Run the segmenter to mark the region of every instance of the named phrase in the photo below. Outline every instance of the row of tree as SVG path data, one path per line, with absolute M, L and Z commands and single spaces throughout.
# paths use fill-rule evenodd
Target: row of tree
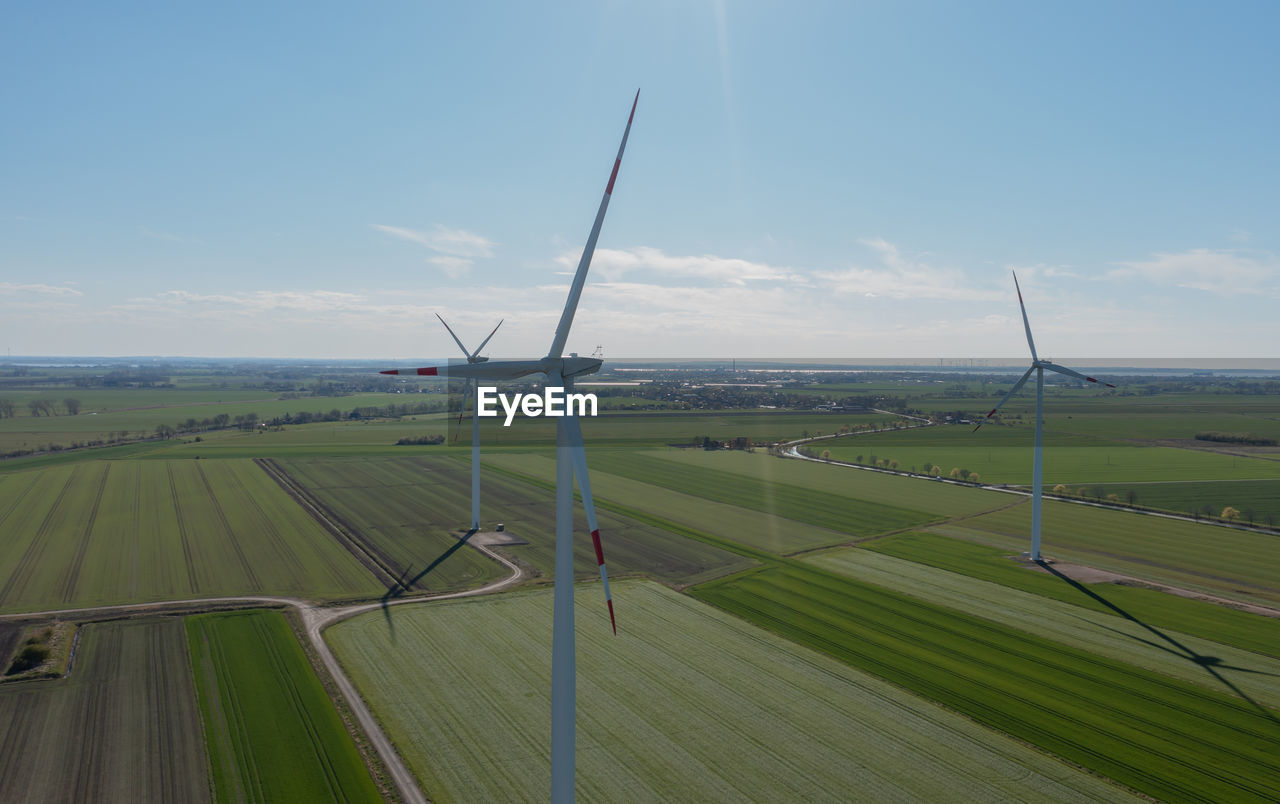
M 56 416 L 61 412 L 55 401 L 46 399 L 31 400 L 27 405 L 30 415 L 34 417 L 45 416 Z M 0 418 L 12 418 L 16 416 L 17 407 L 11 399 L 0 399 Z M 74 398 L 67 398 L 62 400 L 63 410 L 70 415 L 78 415 L 81 408 L 81 400 Z

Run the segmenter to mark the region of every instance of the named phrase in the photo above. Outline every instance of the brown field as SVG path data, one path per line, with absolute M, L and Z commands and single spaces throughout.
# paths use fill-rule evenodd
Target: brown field
M 182 620 L 173 617 L 88 624 L 83 629 L 69 678 L 13 683 L 0 687 L 0 801 L 169 801 L 198 802 L 209 801 L 209 782 Z

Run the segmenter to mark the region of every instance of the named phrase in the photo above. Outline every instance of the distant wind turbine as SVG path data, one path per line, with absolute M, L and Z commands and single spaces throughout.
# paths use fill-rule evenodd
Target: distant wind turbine
M 471 443 L 472 455 L 472 518 L 471 531 L 478 531 L 480 527 L 479 521 L 480 479 L 480 457 L 478 413 L 478 397 L 473 403 L 473 422 Z M 489 358 L 479 356 L 480 352 L 494 335 L 503 322 L 499 322 L 474 352 L 468 350 L 444 319 L 437 313 L 438 318 L 463 352 L 469 364 L 486 362 Z M 466 408 L 467 398 L 478 395 L 478 383 L 474 378 L 467 381 L 469 394 L 464 395 L 458 421 L 459 431 Z
M 576 476 L 601 575 L 602 585 L 615 635 L 616 625 L 598 527 L 595 516 L 580 425 L 569 404 L 565 415 L 557 419 L 556 452 L 556 529 L 552 669 L 551 801 L 571 802 L 574 797 L 575 728 L 575 662 L 573 544 L 573 485 Z M 576 272 L 547 356 L 534 360 L 474 362 L 462 365 L 390 370 L 380 373 L 395 375 L 444 376 L 507 381 L 537 373 L 545 374 L 547 386 L 563 388 L 567 398 L 576 377 L 597 372 L 603 363 L 601 359 L 580 357 L 577 353 L 563 354 L 623 156 L 638 101 L 637 91 L 612 170 Z
M 1030 555 L 1031 561 L 1040 562 L 1042 491 L 1042 446 L 1044 370 L 1048 369 L 1070 377 L 1111 388 L 1115 386 L 1046 360 L 1038 359 L 1020 289 L 1015 271 L 1013 275 L 1017 292 L 1028 345 L 1032 356 L 1031 366 L 1000 401 L 974 429 L 975 432 L 1001 408 L 1010 398 L 1020 390 L 1034 371 L 1037 379 L 1032 494 L 1032 541 Z

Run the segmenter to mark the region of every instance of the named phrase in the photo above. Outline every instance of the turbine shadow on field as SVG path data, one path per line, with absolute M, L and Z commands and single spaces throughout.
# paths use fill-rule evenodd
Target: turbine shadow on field
M 1273 676 L 1276 674 L 1225 664 L 1221 657 L 1200 654 L 1171 636 L 1139 619 L 1102 596 L 1092 589 L 1060 572 L 1047 563 L 1041 563 L 1043 568 L 1078 591 L 1104 606 L 1119 616 L 1143 628 L 1167 645 L 1112 629 L 1107 629 L 1171 654 L 1201 667 L 1215 679 L 1274 723 L 1280 726 L 1280 720 L 1268 709 L 1255 701 L 1220 673 L 1218 669 Z
M 478 529 L 470 529 L 453 544 L 424 568 L 421 572 L 406 580 L 406 576 L 412 571 L 412 565 L 406 568 L 400 577 L 389 587 L 380 600 L 382 611 L 386 620 L 392 643 L 395 644 L 395 632 L 393 619 L 390 610 L 390 604 L 392 600 L 401 596 L 467 543 L 472 536 L 476 533 Z

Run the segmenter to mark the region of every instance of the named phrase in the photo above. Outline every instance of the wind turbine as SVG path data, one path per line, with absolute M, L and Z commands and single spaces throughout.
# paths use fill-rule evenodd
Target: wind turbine
M 566 414 L 557 420 L 556 447 L 556 529 L 552 669 L 551 801 L 572 802 L 574 795 L 576 666 L 575 661 L 573 543 L 573 484 L 576 476 L 601 575 L 602 585 L 614 633 L 616 625 L 598 527 L 595 516 L 580 425 L 571 405 L 566 404 Z M 537 373 L 545 374 L 547 386 L 564 388 L 567 401 L 576 377 L 597 372 L 602 364 L 602 359 L 581 357 L 575 352 L 566 357 L 563 353 L 618 173 L 638 101 L 637 91 L 608 182 L 569 290 L 569 294 L 547 355 L 541 359 L 478 362 L 461 365 L 389 370 L 380 373 L 395 375 L 444 376 L 507 381 Z
M 472 451 L 472 518 L 471 531 L 479 531 L 480 465 L 478 398 L 473 404 L 474 409 L 471 445 Z M 488 362 L 488 358 L 479 356 L 479 352 L 484 348 L 504 321 L 499 322 L 474 352 L 468 350 L 444 319 L 436 312 L 437 317 L 466 356 L 467 364 Z M 478 382 L 474 379 L 470 379 L 467 384 L 473 395 L 478 395 Z M 458 424 L 460 430 L 462 417 L 465 413 L 467 396 L 464 396 L 460 411 Z
M 1000 401 L 974 429 L 974 433 L 1001 408 L 1010 398 L 1020 390 L 1034 371 L 1036 375 L 1036 397 L 1032 503 L 1032 541 L 1030 557 L 1033 562 L 1041 562 L 1040 544 L 1041 539 L 1043 393 L 1045 369 L 1078 379 L 1112 388 L 1115 386 L 1049 361 L 1038 359 L 1019 285 L 1014 271 L 1013 276 L 1017 292 L 1028 345 L 1032 356 L 1031 366 Z

